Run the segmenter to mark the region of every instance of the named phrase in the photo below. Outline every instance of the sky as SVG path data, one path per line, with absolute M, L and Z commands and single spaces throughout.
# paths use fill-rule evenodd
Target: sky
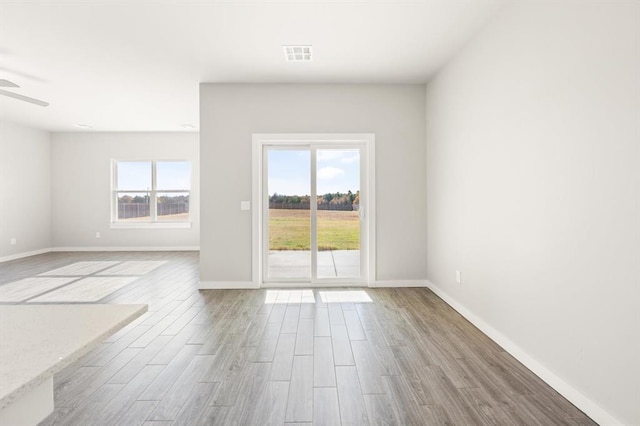
M 190 163 L 187 161 L 156 161 L 156 168 L 157 190 L 190 190 Z M 117 181 L 118 189 L 123 190 L 151 190 L 151 161 L 129 162 L 117 162 Z
M 310 195 L 310 153 L 309 149 L 299 150 L 288 150 L 274 149 L 268 151 L 268 192 L 270 196 L 276 193 L 283 195 Z M 346 193 L 350 190 L 355 194 L 360 188 L 359 180 L 360 168 L 359 150 L 355 149 L 350 150 L 340 149 L 317 149 L 317 195 L 337 192 Z

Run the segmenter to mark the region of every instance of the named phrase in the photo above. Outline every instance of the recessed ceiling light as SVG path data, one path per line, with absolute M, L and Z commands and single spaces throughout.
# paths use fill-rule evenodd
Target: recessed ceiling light
M 312 61 L 312 45 L 284 45 L 283 48 L 286 60 L 290 62 L 297 61 Z
M 75 127 L 83 129 L 93 129 L 93 126 L 86 124 L 81 123 L 77 123 L 76 125 L 75 123 Z

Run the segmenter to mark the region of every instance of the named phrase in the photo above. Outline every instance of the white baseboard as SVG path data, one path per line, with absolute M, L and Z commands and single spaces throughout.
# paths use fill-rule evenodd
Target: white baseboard
M 49 251 L 58 252 L 84 252 L 82 251 L 91 252 L 101 251 L 108 252 L 121 251 L 125 252 L 140 251 L 200 251 L 200 246 L 136 246 L 122 246 L 118 247 L 108 246 L 94 246 L 92 247 L 54 247 Z
M 201 281 L 199 285 L 199 289 L 247 289 L 270 288 L 306 288 L 331 287 L 335 288 L 350 287 L 367 287 L 366 283 L 348 282 L 328 282 L 312 286 L 308 283 L 282 282 L 273 282 L 265 283 L 261 286 L 253 282 L 229 281 Z M 375 281 L 370 283 L 368 287 L 373 288 L 386 288 L 427 287 L 427 280 L 390 280 L 388 281 Z
M 599 424 L 604 425 L 623 425 L 623 423 L 571 385 L 552 372 L 515 343 L 458 302 L 430 281 L 427 281 L 427 286 L 440 298 L 489 337 L 550 386 Z
M 121 252 L 146 251 L 200 251 L 200 246 L 183 246 L 151 247 L 147 246 L 141 247 L 106 247 L 56 247 L 36 250 L 0 257 L 0 263 L 51 252 L 110 252 L 123 251 Z
M 414 287 L 428 287 L 428 280 L 379 280 L 372 282 L 371 287 L 376 288 L 391 288 Z
M 33 256 L 50 252 L 53 250 L 50 248 L 44 248 L 46 249 L 42 249 L 25 252 L 15 254 L 6 256 L 0 258 L 0 263 L 1 263 L 22 258 L 27 257 Z
M 198 288 L 202 290 L 209 289 L 256 289 L 261 288 L 252 281 L 245 282 L 241 281 L 200 281 Z

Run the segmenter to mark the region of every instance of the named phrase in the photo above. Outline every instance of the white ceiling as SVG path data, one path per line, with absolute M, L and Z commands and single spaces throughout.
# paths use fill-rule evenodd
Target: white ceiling
M 46 108 L 0 96 L 0 118 L 51 131 L 82 131 L 74 125 L 80 123 L 92 125 L 95 131 L 184 131 L 181 125 L 187 123 L 199 126 L 198 84 L 202 82 L 424 83 L 499 10 L 506 0 L 337 1 L 187 1 L 183 0 L 73 1 L 0 1 L 0 78 L 12 81 L 22 86 L 14 92 L 51 102 Z M 285 62 L 282 44 L 313 44 L 313 62 Z

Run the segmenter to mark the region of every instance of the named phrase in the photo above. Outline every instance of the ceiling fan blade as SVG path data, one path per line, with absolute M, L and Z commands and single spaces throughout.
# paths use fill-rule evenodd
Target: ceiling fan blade
M 0 87 L 11 87 L 16 88 L 20 87 L 20 86 L 8 80 L 4 79 L 0 79 Z
M 45 107 L 49 105 L 49 103 L 36 99 L 21 95 L 4 90 L 0 89 L 0 95 L 2 95 L 10 97 L 37 105 Z

